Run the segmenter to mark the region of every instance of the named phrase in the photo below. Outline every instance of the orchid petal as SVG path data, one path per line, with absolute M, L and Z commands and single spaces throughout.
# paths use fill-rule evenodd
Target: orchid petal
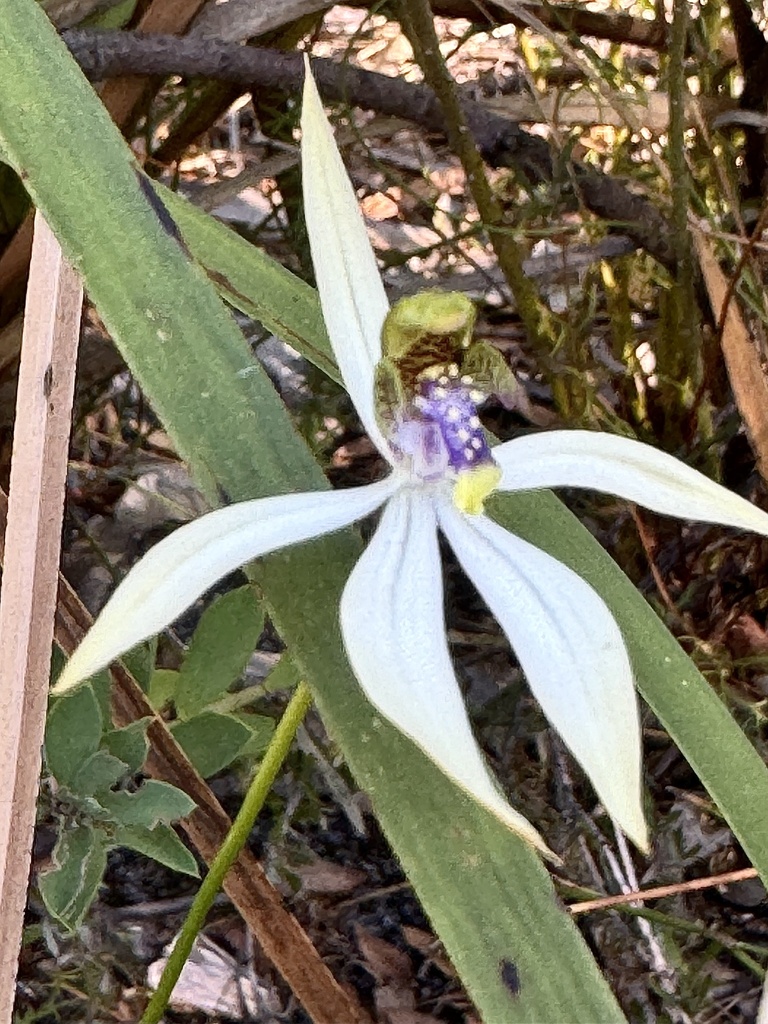
M 740 528 L 768 535 L 768 514 L 669 454 L 632 439 L 605 433 L 574 430 L 545 432 L 518 438 L 495 447 L 493 454 L 503 473 L 498 489 L 508 491 L 555 487 L 576 487 L 614 494 L 661 514 Z
M 388 309 L 388 303 L 355 195 L 340 156 L 307 61 L 304 86 L 301 124 L 302 177 L 305 215 L 315 276 L 325 322 L 336 360 L 348 391 L 369 436 L 385 456 L 389 456 L 389 448 L 377 424 L 374 405 L 374 370 L 381 357 L 381 331 Z
M 68 690 L 101 669 L 135 645 L 165 628 L 223 576 L 249 561 L 273 551 L 341 528 L 373 512 L 398 486 L 392 477 L 375 484 L 346 490 L 295 494 L 242 502 L 219 509 L 181 527 L 152 548 L 125 577 L 66 666 L 55 688 L 55 693 Z
M 523 838 L 547 855 L 549 851 L 532 825 L 510 807 L 493 780 L 471 730 L 462 696 L 453 670 L 445 637 L 442 580 L 434 507 L 429 496 L 420 490 L 404 489 L 389 501 L 375 535 L 353 571 L 343 593 L 340 611 L 342 631 L 349 660 L 361 686 L 374 706 L 423 750 L 452 779 Z
M 462 565 L 508 637 L 533 691 L 545 714 L 584 769 L 608 812 L 639 847 L 647 849 L 647 832 L 642 810 L 640 727 L 632 673 L 624 641 L 612 615 L 597 593 L 572 570 L 483 516 L 465 517 L 447 500 L 438 505 L 439 523 Z

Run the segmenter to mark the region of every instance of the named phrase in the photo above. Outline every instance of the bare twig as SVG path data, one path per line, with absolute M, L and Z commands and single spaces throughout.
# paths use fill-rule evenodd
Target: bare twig
M 2 726 L 0 754 L 0 1022 L 12 1019 L 17 958 L 23 922 L 47 698 L 69 434 L 83 291 L 77 275 L 65 261 L 54 236 L 38 212 L 36 219 L 20 366 L 5 545 L 7 550 L 0 599 L 0 719 Z
M 654 553 L 655 543 L 655 538 L 644 520 L 643 515 L 636 506 L 630 505 L 630 511 L 656 587 L 664 605 L 669 613 L 674 619 L 687 633 L 692 634 L 694 630 L 689 616 L 679 611 L 667 587 L 656 561 Z
M 642 890 L 638 890 L 576 903 L 569 905 L 568 909 L 571 914 L 575 915 L 648 900 L 655 899 L 732 883 L 756 877 L 759 873 L 753 868 L 745 868 L 713 876 Z
M 546 39 L 563 57 L 580 70 L 604 101 L 614 109 L 624 125 L 634 132 L 639 132 L 643 126 L 643 121 L 636 116 L 634 105 L 628 102 L 626 97 L 611 86 L 591 63 L 578 50 L 544 23 L 538 15 L 541 9 L 535 9 L 517 0 L 499 0 L 500 5 L 511 14 L 515 12 L 520 21 L 538 35 Z
M 666 957 L 662 944 L 649 921 L 640 916 L 637 920 L 636 924 L 647 945 L 647 960 L 663 992 L 669 996 L 675 996 L 678 982 L 675 969 Z M 637 876 L 626 838 L 618 827 L 614 826 L 626 886 L 622 886 L 625 892 L 638 889 Z M 670 1007 L 670 1017 L 674 1024 L 690 1024 L 690 1018 L 679 1006 Z
M 117 4 L 121 0 L 42 0 L 42 5 L 49 19 L 61 30 L 69 27 L 73 27 L 87 18 L 104 13 Z
M 677 269 L 671 300 L 669 331 L 661 334 L 657 355 L 657 363 L 661 379 L 674 382 L 671 387 L 663 385 L 671 407 L 680 403 L 680 384 L 688 381 L 695 392 L 701 378 L 700 314 L 696 301 L 695 265 L 688 222 L 691 199 L 691 180 L 687 162 L 685 133 L 688 92 L 684 59 L 684 52 L 689 20 L 689 0 L 673 0 L 673 16 L 668 65 L 669 109 L 669 130 L 667 154 L 672 205 L 671 219 Z
M 534 15 L 550 29 L 579 36 L 589 36 L 663 51 L 667 44 L 667 26 L 661 20 L 646 20 L 615 10 L 595 11 L 587 9 L 583 3 L 539 2 L 533 0 L 518 5 Z M 509 23 L 526 28 L 527 21 L 504 4 L 489 0 L 436 0 L 433 4 L 434 13 L 442 16 L 468 18 L 473 21 L 493 25 Z M 352 6 L 360 6 L 364 0 L 352 0 Z
M 719 342 L 722 338 L 728 312 L 746 265 L 754 260 L 754 254 L 763 238 L 765 230 L 768 225 L 768 204 L 763 206 L 748 238 L 745 238 L 741 254 L 727 282 L 727 288 L 717 320 L 716 333 Z
M 551 124 L 556 128 L 591 125 L 606 125 L 622 128 L 632 123 L 656 136 L 667 134 L 670 127 L 670 96 L 664 92 L 652 92 L 630 99 L 618 96 L 615 90 L 608 89 L 606 95 L 596 94 L 593 89 L 586 87 L 557 91 L 548 87 L 544 90 L 507 92 L 483 100 L 485 107 L 516 122 Z M 768 115 L 758 115 L 737 109 L 734 101 L 721 97 L 688 97 L 684 106 L 684 128 L 696 127 L 699 113 L 714 129 L 726 123 L 742 123 L 745 117 L 761 118 L 768 130 Z M 574 74 L 580 73 L 581 68 L 574 68 Z
M 138 23 L 138 31 L 145 33 L 184 33 L 204 4 L 206 0 L 151 0 Z M 133 123 L 145 97 L 148 84 L 145 77 L 136 75 L 117 78 L 107 83 L 102 92 L 102 101 L 118 126 L 124 129 Z

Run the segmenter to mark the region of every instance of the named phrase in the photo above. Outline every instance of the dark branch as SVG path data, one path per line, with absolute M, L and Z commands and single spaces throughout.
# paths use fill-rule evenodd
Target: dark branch
M 203 77 L 242 84 L 246 88 L 268 88 L 291 95 L 299 91 L 303 80 L 302 55 L 217 42 L 158 35 L 144 36 L 127 32 L 69 31 L 62 36 L 86 75 L 95 81 L 128 74 L 165 76 L 174 74 Z M 441 108 L 430 88 L 324 59 L 313 59 L 313 70 L 321 92 L 327 101 L 338 101 L 408 120 L 434 133 L 445 134 Z M 673 268 L 674 258 L 665 216 L 645 198 L 631 194 L 620 182 L 583 165 L 573 164 L 573 175 L 583 203 L 595 214 L 620 226 L 639 248 L 643 248 L 668 267 Z M 554 169 L 548 143 L 474 102 L 465 100 L 465 115 L 483 158 L 490 166 L 513 168 L 534 183 L 553 179 Z

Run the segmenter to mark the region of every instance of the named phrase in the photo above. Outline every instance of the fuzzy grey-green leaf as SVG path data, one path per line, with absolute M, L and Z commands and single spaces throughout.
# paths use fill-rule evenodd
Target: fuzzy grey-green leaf
M 114 836 L 115 845 L 127 847 L 155 860 L 173 870 L 195 877 L 200 875 L 193 855 L 170 826 L 160 823 L 151 828 L 136 826 L 121 826 L 116 829 Z
M 45 737 L 45 757 L 49 770 L 61 785 L 69 786 L 81 767 L 97 750 L 101 741 L 103 722 L 98 702 L 90 686 L 86 685 L 74 693 L 57 699 L 53 704 L 48 716 Z
M 205 712 L 188 720 L 176 723 L 171 727 L 174 737 L 202 776 L 208 778 L 229 765 L 243 750 L 251 736 L 250 730 L 233 716 Z
M 144 764 L 149 747 L 147 735 L 147 729 L 151 720 L 147 718 L 129 724 L 121 728 L 108 731 L 103 737 L 102 744 L 111 754 L 125 762 L 131 772 L 138 772 Z
M 192 639 L 180 670 L 173 697 L 178 715 L 186 719 L 196 715 L 220 697 L 243 672 L 263 629 L 264 617 L 251 587 L 243 587 L 216 598 L 203 614 Z
M 106 750 L 100 749 L 93 754 L 81 765 L 72 778 L 69 784 L 71 791 L 79 796 L 87 797 L 96 796 L 100 793 L 109 791 L 128 771 L 128 766 L 125 762 L 114 756 Z
M 98 892 L 106 866 L 107 858 L 107 845 L 104 833 L 85 825 L 79 825 L 61 833 L 53 853 L 53 867 L 40 875 L 38 883 L 41 896 L 49 913 L 67 929 L 73 931 L 78 927 Z
M 118 823 L 127 826 L 137 826 L 151 829 L 159 823 L 169 824 L 188 815 L 197 806 L 186 794 L 171 784 L 150 779 L 144 782 L 136 792 L 121 791 L 102 795 L 99 801 Z

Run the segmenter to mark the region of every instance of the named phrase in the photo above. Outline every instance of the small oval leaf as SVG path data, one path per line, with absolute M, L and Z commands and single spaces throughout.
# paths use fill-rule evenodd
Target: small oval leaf
M 88 826 L 78 826 L 60 834 L 53 856 L 54 868 L 39 875 L 39 890 L 48 912 L 66 928 L 71 931 L 78 927 L 98 892 L 106 866 L 107 858 L 106 838 L 103 833 Z
M 100 802 L 105 809 L 111 813 L 118 823 L 127 826 L 138 826 L 152 829 L 159 823 L 167 824 L 189 815 L 196 805 L 188 796 L 175 786 L 155 780 L 148 780 L 134 793 L 123 791 L 105 794 L 100 798 Z
M 151 829 L 138 826 L 128 826 L 117 828 L 114 839 L 116 844 L 136 851 L 155 860 L 176 871 L 195 877 L 199 877 L 198 867 L 194 857 L 171 827 L 162 823 Z
M 264 617 L 256 602 L 255 593 L 251 587 L 244 587 L 218 597 L 203 614 L 190 644 L 189 650 L 179 673 L 175 696 L 176 709 L 181 718 L 190 718 L 218 699 L 243 672 L 255 647 L 263 627 Z
M 52 705 L 48 718 L 45 736 L 45 754 L 48 768 L 60 785 L 69 786 L 80 768 L 99 749 L 103 725 L 100 708 L 91 686 L 86 685 L 70 695 L 57 699 Z
M 171 727 L 174 737 L 197 769 L 204 778 L 210 777 L 230 764 L 241 752 L 252 736 L 252 730 L 237 719 L 231 716 L 210 712 L 206 712 L 184 722 L 178 722 Z

